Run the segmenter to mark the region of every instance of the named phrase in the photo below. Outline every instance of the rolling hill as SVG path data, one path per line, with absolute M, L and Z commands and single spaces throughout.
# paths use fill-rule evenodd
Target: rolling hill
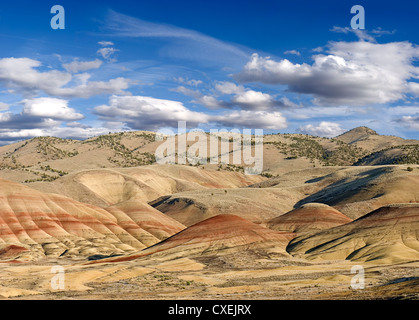
M 51 182 L 69 174 L 85 170 L 130 168 L 150 165 L 156 162 L 155 156 L 157 148 L 164 142 L 152 132 L 137 131 L 115 133 L 91 138 L 83 141 L 50 137 L 40 137 L 0 147 L 0 174 L 2 178 L 22 183 Z M 269 176 L 286 173 L 291 170 L 303 169 L 308 167 L 401 164 L 418 164 L 418 140 L 408 140 L 397 137 L 381 135 L 366 127 L 360 127 L 351 130 L 335 138 L 324 138 L 300 134 L 272 134 L 264 136 L 263 147 L 263 175 Z M 220 158 L 213 164 L 203 162 L 189 165 L 222 171 L 244 172 L 246 165 L 243 160 L 239 163 L 232 164 L 232 151 L 238 149 L 231 135 L 226 137 L 218 136 L 219 148 L 222 142 L 227 143 L 231 161 L 226 164 L 222 163 Z M 187 145 L 187 150 L 195 145 L 195 141 L 189 141 Z M 207 139 L 207 151 L 210 150 L 210 139 Z M 204 137 L 209 138 L 208 134 Z
M 417 153 L 418 141 L 383 135 L 361 126 L 332 139 L 299 134 L 273 134 L 264 136 L 262 174 L 245 175 L 246 163 L 214 163 L 156 164 L 154 154 L 162 142 L 151 132 L 124 132 L 100 136 L 81 141 L 42 137 L 0 147 L 0 270 L 2 277 L 0 296 L 26 298 L 29 294 L 39 298 L 75 297 L 90 298 L 156 298 L 222 298 L 332 297 L 336 294 L 352 297 L 357 293 L 347 291 L 351 280 L 351 266 L 362 263 L 367 274 L 368 283 L 365 298 L 378 296 L 389 283 L 400 292 L 409 292 L 402 277 L 416 276 L 419 257 L 418 232 L 419 174 Z M 51 265 L 65 266 L 67 292 L 54 292 L 51 288 Z M 229 145 L 226 154 L 230 161 L 239 147 L 229 135 L 216 138 Z M 257 145 L 252 139 L 247 144 Z
M 27 260 L 37 259 L 47 256 L 56 256 L 85 257 L 95 254 L 121 254 L 142 249 L 159 242 L 162 239 L 185 228 L 177 222 L 167 217 L 162 219 L 162 214 L 150 207 L 142 210 L 136 206 L 136 211 L 132 212 L 127 205 L 107 210 L 91 205 L 84 204 L 75 200 L 56 194 L 43 193 L 17 183 L 0 179 L 0 250 L 2 254 L 1 258 Z M 153 224 L 153 220 L 159 222 Z M 139 224 L 140 219 L 143 223 Z M 123 211 L 127 210 L 128 214 Z
M 186 256 L 190 258 L 214 255 L 221 255 L 244 250 L 265 250 L 272 251 L 285 257 L 290 257 L 285 250 L 286 245 L 295 236 L 291 233 L 281 233 L 258 225 L 234 215 L 222 214 L 204 220 L 185 229 L 171 237 L 157 244 L 137 253 L 120 257 L 111 257 L 100 262 L 117 262 L 128 261 L 144 257 L 148 257 L 170 259 L 174 259 Z
M 395 204 L 380 208 L 350 223 L 339 226 L 311 235 L 298 237 L 291 241 L 286 250 L 294 255 L 300 254 L 309 259 L 344 259 L 363 262 L 386 263 L 399 263 L 409 261 L 414 261 L 419 259 L 419 239 L 418 235 L 419 225 L 419 204 Z
M 317 232 L 328 229 L 351 222 L 352 220 L 335 209 L 325 204 L 313 203 L 308 203 L 296 209 L 270 220 L 266 223 L 268 228 L 279 231 L 288 232 L 293 232 L 298 234 L 305 233 L 310 233 Z

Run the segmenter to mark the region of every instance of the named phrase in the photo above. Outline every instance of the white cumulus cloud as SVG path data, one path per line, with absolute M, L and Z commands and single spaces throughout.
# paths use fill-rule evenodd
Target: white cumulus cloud
M 188 126 L 194 128 L 200 125 L 213 123 L 225 127 L 229 127 L 271 129 L 282 129 L 287 127 L 286 119 L 278 112 L 262 111 L 234 110 L 224 111 L 218 114 L 209 114 L 193 111 L 184 106 L 181 102 L 141 96 L 112 96 L 107 105 L 101 105 L 94 108 L 94 113 L 98 115 L 100 119 L 104 121 L 121 122 L 130 128 L 136 130 L 148 130 L 157 131 L 162 128 L 169 127 L 176 128 L 178 125 L 178 121 L 186 121 Z
M 9 109 L 9 104 L 8 104 L 1 102 L 0 103 L 0 111 L 4 111 Z
M 178 127 L 178 121 L 186 121 L 192 126 L 196 126 L 200 123 L 206 123 L 210 117 L 204 113 L 191 111 L 180 102 L 141 96 L 111 96 L 108 104 L 95 107 L 94 111 L 102 120 L 109 121 L 121 121 L 131 128 L 138 130 L 153 130 L 157 131 L 163 127 Z
M 86 75 L 79 77 L 73 77 L 71 73 L 56 70 L 40 71 L 39 69 L 43 64 L 39 61 L 28 58 L 4 58 L 0 60 L 0 83 L 17 93 L 21 93 L 27 96 L 34 96 L 42 92 L 54 97 L 71 98 L 88 98 L 95 95 L 104 94 L 126 94 L 125 90 L 130 86 L 130 80 L 121 77 L 104 81 L 88 81 Z M 74 80 L 79 80 L 83 79 L 82 84 L 70 86 Z
M 345 130 L 341 128 L 340 124 L 332 122 L 323 121 L 318 124 L 319 125 L 314 125 L 310 124 L 300 127 L 297 131 L 304 134 L 307 134 L 315 136 L 326 137 L 331 138 L 339 135 L 345 132 Z
M 261 129 L 274 130 L 286 129 L 288 125 L 285 117 L 279 112 L 260 111 L 238 110 L 233 110 L 233 111 L 217 116 L 213 116 L 210 121 L 216 122 L 224 126 L 239 128 Z
M 313 56 L 314 64 L 295 64 L 286 59 L 276 61 L 268 57 L 262 57 L 257 54 L 253 54 L 248 62 L 240 73 L 235 75 L 235 79 L 241 82 L 263 82 L 261 83 L 287 85 L 289 91 L 312 95 L 316 104 L 323 105 L 347 105 L 360 106 L 370 104 L 381 104 L 404 99 L 407 94 L 419 94 L 419 85 L 411 80 L 419 78 L 419 68 L 412 63 L 419 58 L 419 47 L 408 42 L 397 42 L 382 44 L 361 41 L 357 42 L 333 42 L 329 43 L 328 55 L 319 54 Z
M 395 120 L 395 122 L 409 130 L 419 131 L 419 113 L 417 113 L 417 114 L 413 116 L 409 115 L 403 116 L 402 117 Z
M 100 55 L 106 60 L 107 60 L 111 62 L 117 61 L 111 56 L 115 55 L 113 54 L 119 51 L 119 50 L 112 47 L 104 47 L 106 48 L 101 48 L 96 52 Z
M 77 73 L 81 71 L 86 71 L 92 69 L 97 69 L 101 66 L 103 62 L 101 60 L 97 59 L 96 60 L 90 61 L 77 61 L 77 60 L 67 64 L 63 64 L 63 67 L 69 72 L 73 73 Z
M 28 116 L 36 117 L 49 118 L 57 120 L 63 120 L 67 121 L 72 120 L 79 120 L 84 118 L 84 116 L 68 106 L 68 101 L 61 99 L 45 97 L 41 97 L 43 98 L 26 99 L 22 101 L 24 106 L 23 113 Z

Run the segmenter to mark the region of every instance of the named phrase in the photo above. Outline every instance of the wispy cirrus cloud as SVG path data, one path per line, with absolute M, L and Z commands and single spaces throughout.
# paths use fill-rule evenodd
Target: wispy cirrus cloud
M 383 29 L 379 27 L 369 31 L 365 29 L 355 29 L 347 27 L 343 27 L 335 26 L 329 30 L 336 33 L 341 33 L 348 34 L 352 33 L 356 35 L 357 36 L 359 40 L 364 41 L 376 42 L 376 38 L 385 35 L 392 35 L 396 33 L 396 30 L 391 31 L 383 30 Z
M 110 30 L 112 36 L 135 38 L 151 38 L 160 39 L 165 42 L 165 46 L 159 50 L 161 55 L 182 59 L 199 61 L 203 63 L 230 66 L 234 65 L 238 66 L 248 59 L 251 50 L 243 46 L 226 42 L 204 34 L 200 32 L 168 24 L 162 23 L 151 22 L 126 15 L 110 10 L 108 15 L 106 27 Z
M 114 46 L 114 43 L 111 41 L 101 41 L 99 42 L 98 43 L 98 44 L 104 47 Z

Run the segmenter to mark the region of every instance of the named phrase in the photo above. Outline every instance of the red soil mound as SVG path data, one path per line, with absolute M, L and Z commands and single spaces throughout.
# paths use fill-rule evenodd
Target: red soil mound
M 191 226 L 171 237 L 151 247 L 144 250 L 137 254 L 123 257 L 107 259 L 105 261 L 110 262 L 126 261 L 150 255 L 156 256 L 189 257 L 199 256 L 207 254 L 218 254 L 242 250 L 275 248 L 276 251 L 286 256 L 288 255 L 285 249 L 289 242 L 295 235 L 291 233 L 279 232 L 258 225 L 238 216 L 226 214 L 222 214 L 210 218 Z
M 331 228 L 351 222 L 352 220 L 337 210 L 329 206 L 324 204 L 311 203 L 302 206 L 289 212 L 268 221 L 267 226 L 271 229 L 279 231 L 284 231 L 300 233 L 305 232 L 314 232 Z
M 21 246 L 30 249 L 31 254 L 25 254 L 27 259 L 36 259 L 46 255 L 58 256 L 64 254 L 70 256 L 88 256 L 96 254 L 118 254 L 131 253 L 157 243 L 184 228 L 174 220 L 174 226 L 171 230 L 169 218 L 157 224 L 152 225 L 162 214 L 150 207 L 148 212 L 143 212 L 142 217 L 150 230 L 159 235 L 158 238 L 140 226 L 141 216 L 137 213 L 131 213 L 132 219 L 130 215 L 116 208 L 110 211 L 91 205 L 87 205 L 61 195 L 43 193 L 17 183 L 0 179 L 0 244 Z M 162 231 L 157 230 L 161 225 Z M 153 214 L 158 216 L 153 218 Z
M 373 261 L 383 263 L 391 263 L 409 261 L 414 261 L 419 259 L 419 204 L 396 204 L 383 207 L 372 212 L 350 223 L 317 233 L 313 235 L 303 235 L 294 239 L 288 246 L 287 250 L 293 254 L 303 254 L 306 258 L 335 259 L 346 259 L 356 261 Z

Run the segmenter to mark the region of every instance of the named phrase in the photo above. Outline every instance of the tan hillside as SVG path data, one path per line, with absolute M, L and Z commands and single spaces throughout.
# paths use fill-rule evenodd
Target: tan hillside
M 230 189 L 226 188 L 218 189 L 190 191 L 183 192 L 161 197 L 148 203 L 158 210 L 187 226 L 190 226 L 196 223 L 217 215 L 224 214 L 232 214 L 246 219 L 254 223 L 260 223 L 273 218 L 292 209 L 293 204 L 300 199 L 298 193 L 276 188 L 252 188 L 240 188 Z
M 6 179 L 17 182 L 31 184 L 39 182 L 50 182 L 67 175 L 86 170 L 130 168 L 142 166 L 148 166 L 155 163 L 156 150 L 165 141 L 157 138 L 155 133 L 142 131 L 135 132 L 122 132 L 95 137 L 82 141 L 49 137 L 40 137 L 0 147 L 0 177 Z M 369 165 L 387 164 L 402 163 L 418 163 L 416 151 L 407 151 L 396 147 L 419 145 L 419 140 L 408 140 L 397 137 L 380 135 L 368 128 L 360 127 L 349 131 L 338 137 L 330 139 L 299 134 L 279 134 L 265 135 L 263 141 L 263 175 L 270 176 L 313 167 L 334 166 L 350 166 L 354 164 Z M 203 133 L 204 142 L 186 141 L 187 151 L 202 146 L 207 149 L 207 155 L 197 163 L 185 163 L 189 165 L 214 170 L 244 173 L 245 167 L 253 167 L 244 163 L 242 158 L 240 163 L 233 163 L 233 151 L 242 148 L 234 142 L 235 135 L 220 135 L 214 139 L 218 145 L 219 156 L 214 164 L 202 163 L 213 159 L 209 155 L 211 139 L 215 137 Z M 377 157 L 375 153 L 381 151 L 386 152 L 386 161 L 370 161 L 368 156 Z M 222 163 L 221 156 L 226 154 L 221 148 L 221 144 L 228 144 L 229 159 L 228 163 Z M 249 140 L 238 135 L 255 149 L 258 145 L 253 138 Z M 177 161 L 180 156 L 175 152 Z M 385 151 L 393 147 L 392 151 Z
M 414 261 L 419 259 L 419 235 L 417 231 L 419 230 L 419 204 L 395 204 L 380 208 L 350 223 L 317 233 L 313 235 L 305 236 L 304 235 L 294 239 L 287 247 L 287 251 L 294 255 L 302 255 L 308 259 L 345 259 L 355 261 L 361 261 L 379 263 L 396 263 L 408 261 Z
M 206 170 L 196 167 L 177 165 L 153 165 L 133 168 L 108 169 L 86 170 L 63 177 L 52 182 L 39 182 L 31 184 L 32 187 L 46 192 L 57 192 L 82 202 L 89 203 L 105 207 L 111 205 L 131 199 L 136 199 L 145 203 L 162 196 L 184 191 L 224 188 L 233 188 L 244 187 L 267 179 L 256 175 L 247 175 L 237 172 L 226 172 L 214 170 Z
M 414 168 L 411 172 L 408 165 L 390 165 L 388 166 L 368 166 L 338 167 L 332 166 L 291 171 L 250 186 L 248 188 L 261 189 L 277 189 L 284 197 L 281 210 L 286 209 L 287 204 L 289 209 L 284 211 L 278 210 L 277 216 L 308 203 L 318 203 L 327 204 L 352 219 L 358 218 L 382 206 L 398 202 L 411 203 L 419 202 L 419 190 L 417 186 L 419 182 L 419 170 Z M 258 199 L 256 191 L 253 198 Z M 268 206 L 269 201 L 265 201 Z
M 95 137 L 82 141 L 56 138 L 52 137 L 40 137 L 0 147 L 0 166 L 3 170 L 2 177 L 11 180 L 22 182 L 52 181 L 60 177 L 80 170 L 106 168 L 131 167 L 155 163 L 154 154 L 156 147 L 161 143 L 155 141 L 155 133 L 140 131 L 138 132 L 124 132 Z
M 419 140 L 409 139 L 404 139 L 400 137 L 383 135 L 379 135 L 378 133 L 371 129 L 366 127 L 359 127 L 351 130 L 335 138 L 337 140 L 339 140 L 350 145 L 354 145 L 368 151 L 368 153 L 376 152 L 381 150 L 404 145 L 415 145 L 419 144 Z
M 357 161 L 354 165 L 361 166 L 375 165 L 398 164 L 419 164 L 419 144 L 415 144 L 413 145 L 409 145 L 395 146 L 374 152 L 364 157 Z
M 267 223 L 267 227 L 274 230 L 288 232 L 300 233 L 315 232 L 328 229 L 351 222 L 353 220 L 328 205 L 316 203 L 309 203 L 268 221 Z
M 289 173 L 277 178 L 272 178 L 271 187 L 291 191 L 300 196 L 302 200 L 294 202 L 294 208 L 298 208 L 304 204 L 311 203 L 322 203 L 333 207 L 350 218 L 355 219 L 360 217 L 365 214 L 382 206 L 401 202 L 406 203 L 419 201 L 419 170 L 408 171 L 406 165 L 400 166 L 338 167 L 330 167 L 329 169 L 303 170 Z M 261 183 L 268 184 L 269 180 Z
M 377 132 L 367 127 L 357 127 L 342 134 L 336 137 L 336 139 L 340 140 L 346 143 L 351 144 L 355 143 L 359 141 L 368 139 L 372 136 L 377 136 L 378 134 Z
M 370 167 L 335 167 L 315 168 L 293 171 L 249 186 L 245 188 L 196 190 L 182 192 L 166 195 L 149 202 L 155 208 L 185 225 L 189 226 L 193 224 L 218 214 L 227 213 L 237 215 L 256 223 L 263 223 L 309 203 L 317 203 L 326 204 L 341 212 L 351 219 L 356 219 L 379 207 L 397 202 L 417 202 L 419 198 L 419 189 L 415 187 L 419 182 L 419 171 L 407 171 L 407 166 L 372 166 Z

